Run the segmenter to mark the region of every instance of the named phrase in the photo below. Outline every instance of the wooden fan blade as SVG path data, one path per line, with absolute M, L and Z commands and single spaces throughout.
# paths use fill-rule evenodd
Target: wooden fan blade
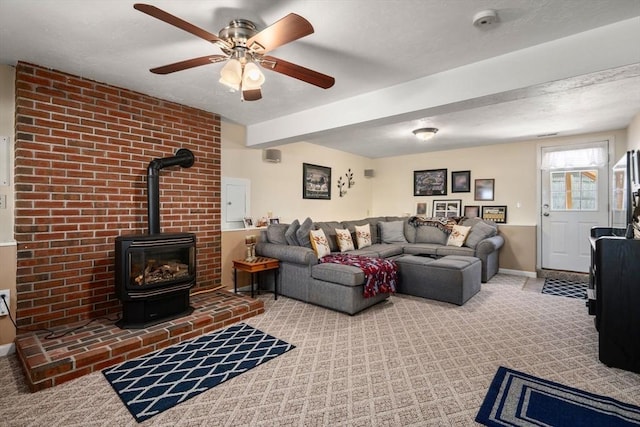
M 248 101 L 256 101 L 262 98 L 261 90 L 259 89 L 254 89 L 250 90 L 245 90 L 242 92 L 242 96 L 243 100 Z
M 322 88 L 327 89 L 333 86 L 336 80 L 332 77 L 284 60 L 270 56 L 264 56 L 259 64 L 263 67 L 274 71 L 300 80 Z
M 262 54 L 266 53 L 278 47 L 313 33 L 314 30 L 311 24 L 304 18 L 296 14 L 291 13 L 247 40 L 247 47 L 250 49 Z
M 133 5 L 135 9 L 183 30 L 212 43 L 221 43 L 226 46 L 230 47 L 227 42 L 219 38 L 218 36 L 211 33 L 162 10 L 154 6 L 146 4 L 137 3 Z
M 205 65 L 222 61 L 228 59 L 226 56 L 220 55 L 208 55 L 210 56 L 205 56 L 182 61 L 151 69 L 149 70 L 153 73 L 158 74 L 167 74 L 199 66 Z

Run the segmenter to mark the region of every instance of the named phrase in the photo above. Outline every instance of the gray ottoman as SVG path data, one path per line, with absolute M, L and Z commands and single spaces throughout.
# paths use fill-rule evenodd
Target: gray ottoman
M 395 260 L 398 266 L 399 280 L 396 292 L 400 293 L 462 305 L 481 289 L 481 261 L 475 257 L 450 255 L 437 259 L 412 255 L 405 255 Z

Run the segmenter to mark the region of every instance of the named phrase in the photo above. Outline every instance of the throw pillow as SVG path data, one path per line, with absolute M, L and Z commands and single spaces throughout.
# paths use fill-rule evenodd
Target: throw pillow
M 296 235 L 299 245 L 310 248 L 312 247 L 310 239 L 310 232 L 313 228 L 313 221 L 308 216 L 300 226 L 296 232 Z
M 447 246 L 451 246 L 462 247 L 468 235 L 471 228 L 468 226 L 454 225 L 451 233 L 449 237 L 447 242 Z
M 297 231 L 300 226 L 298 219 L 295 219 L 289 226 L 286 231 L 285 234 L 285 238 L 288 244 L 294 246 L 299 246 L 299 243 L 296 234 Z
M 482 221 L 479 221 L 471 227 L 471 231 L 464 244 L 466 246 L 470 248 L 475 249 L 478 244 L 483 240 L 495 236 L 497 233 L 497 228 Z
M 404 235 L 404 221 L 391 221 L 389 222 L 380 222 L 379 225 L 381 232 L 381 239 L 383 243 L 408 243 Z
M 360 249 L 371 246 L 372 244 L 371 228 L 369 224 L 366 224 L 361 226 L 355 225 L 355 231 L 356 241 L 358 249 Z
M 267 228 L 266 232 L 268 241 L 275 244 L 287 245 L 287 241 L 285 237 L 285 233 L 289 225 L 287 224 L 270 224 Z
M 323 230 L 319 229 L 320 230 L 310 230 L 310 237 L 311 244 L 318 258 L 321 258 L 325 256 L 330 254 L 330 250 L 329 245 Z
M 351 251 L 349 250 L 354 250 L 354 245 L 351 236 L 350 232 L 346 229 L 335 229 L 336 235 L 337 244 L 339 248 L 340 252 Z

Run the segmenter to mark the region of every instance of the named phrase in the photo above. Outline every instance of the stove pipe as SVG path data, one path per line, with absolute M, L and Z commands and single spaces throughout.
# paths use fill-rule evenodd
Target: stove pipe
M 192 152 L 188 149 L 178 149 L 175 156 L 163 158 L 155 159 L 150 162 L 148 166 L 147 179 L 148 209 L 148 230 L 149 234 L 160 234 L 160 213 L 159 190 L 159 170 L 171 166 L 178 165 L 184 168 L 189 168 L 195 163 L 195 158 Z

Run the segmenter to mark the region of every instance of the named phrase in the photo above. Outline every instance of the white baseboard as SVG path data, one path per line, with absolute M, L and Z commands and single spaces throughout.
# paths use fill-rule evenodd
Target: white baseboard
M 524 271 L 518 270 L 506 269 L 500 268 L 498 272 L 504 274 L 520 276 L 528 277 L 533 278 L 537 278 L 537 273 L 535 272 Z
M 9 343 L 11 344 L 0 345 L 0 357 L 8 356 L 9 355 L 15 353 L 15 344 L 13 343 Z

